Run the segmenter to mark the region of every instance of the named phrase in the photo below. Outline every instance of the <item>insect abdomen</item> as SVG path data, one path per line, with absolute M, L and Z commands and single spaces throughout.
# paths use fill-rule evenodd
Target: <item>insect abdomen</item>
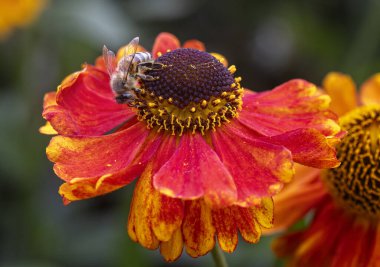
M 137 63 L 141 62 L 145 62 L 151 60 L 151 58 L 152 58 L 150 53 L 148 52 L 139 52 L 137 53 L 136 53 L 134 57 L 133 62 L 137 62 Z

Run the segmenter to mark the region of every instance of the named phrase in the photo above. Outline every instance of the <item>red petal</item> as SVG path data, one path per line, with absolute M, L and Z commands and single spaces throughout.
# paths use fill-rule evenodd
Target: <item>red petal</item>
M 173 234 L 172 238 L 169 241 L 165 242 L 161 242 L 160 247 L 160 252 L 166 261 L 172 262 L 179 258 L 181 256 L 183 249 L 183 244 L 182 231 L 178 228 Z
M 258 203 L 256 199 L 273 195 L 281 189 L 283 182 L 287 182 L 294 176 L 293 163 L 291 154 L 285 147 L 272 144 L 256 139 L 251 138 L 247 132 L 242 132 L 236 127 L 236 123 L 232 122 L 212 133 L 212 141 L 215 149 L 224 164 L 232 175 L 237 188 L 238 196 L 237 205 L 244 206 L 251 206 Z
M 237 245 L 238 241 L 238 233 L 236 224 L 234 214 L 231 208 L 225 208 L 223 209 L 217 209 L 212 211 L 212 216 L 213 224 L 215 227 L 219 245 L 222 250 L 226 252 L 230 253 L 234 251 Z
M 185 199 L 194 199 L 202 197 L 210 204 L 216 206 L 223 206 L 228 205 L 235 201 L 236 197 L 236 188 L 230 174 L 223 165 L 216 154 L 199 134 L 185 134 L 181 137 L 179 146 L 176 151 L 166 164 L 158 171 L 154 177 L 154 184 L 155 188 L 164 194 L 173 197 Z
M 303 232 L 298 232 L 286 235 L 278 239 L 274 244 L 273 248 L 277 255 L 282 257 L 286 256 L 290 257 L 290 262 L 292 266 L 308 266 L 312 267 L 325 266 L 331 266 L 332 260 L 336 252 L 336 248 L 342 245 L 342 237 L 352 231 L 351 226 L 351 220 L 347 218 L 341 209 L 337 209 L 330 198 L 326 198 L 324 203 L 321 205 L 316 214 L 311 225 Z
M 266 136 L 271 136 L 280 134 L 300 128 L 315 128 L 326 136 L 338 134 L 340 129 L 337 123 L 337 116 L 327 109 L 331 99 L 326 95 L 321 94 L 314 85 L 303 80 L 297 80 L 292 80 L 277 87 L 271 91 L 254 94 L 247 92 L 243 98 L 243 110 L 240 112 L 238 120 L 247 126 L 259 133 Z
M 182 231 L 184 239 L 186 246 L 186 250 L 189 255 L 193 257 L 198 257 L 206 254 L 214 247 L 215 243 L 214 234 L 215 236 L 215 229 L 212 222 L 211 210 L 209 206 L 205 204 L 203 200 L 196 200 L 194 201 L 187 201 L 185 207 L 185 216 L 182 227 Z
M 274 197 L 275 208 L 274 223 L 274 227 L 264 232 L 271 233 L 287 229 L 299 220 L 308 212 L 318 205 L 323 199 L 327 193 L 323 184 L 320 178 L 320 170 L 300 165 L 296 165 L 296 170 L 294 179 L 288 184 L 284 188 L 279 194 Z
M 159 244 L 154 240 L 165 241 L 170 241 L 175 231 L 180 228 L 182 221 L 184 211 L 182 201 L 164 196 L 154 189 L 152 185 L 152 164 L 149 164 L 140 178 L 135 188 L 131 208 L 128 225 L 128 231 L 133 240 L 150 249 L 155 248 Z
M 340 162 L 336 157 L 336 148 L 330 143 L 335 143 L 334 140 L 328 139 L 315 129 L 309 128 L 302 129 L 298 129 L 282 134 L 270 137 L 262 138 L 267 142 L 284 146 L 292 152 L 293 160 L 304 165 L 317 168 L 333 168 L 339 166 Z
M 258 222 L 256 221 L 253 210 L 250 208 L 245 208 L 233 206 L 234 212 L 233 210 L 235 221 L 243 239 L 247 242 L 252 243 L 256 243 L 259 241 L 261 234 L 261 228 Z
M 148 162 L 157 149 L 161 139 L 156 136 L 147 137 L 147 132 L 144 124 L 138 123 L 127 129 L 114 134 L 100 137 L 68 137 L 58 136 L 53 138 L 47 149 L 48 158 L 55 163 L 54 169 L 58 176 L 67 181 L 62 187 L 61 194 L 69 200 L 75 200 L 92 197 L 109 192 L 129 183 L 142 172 Z
M 64 80 L 59 89 L 56 96 L 57 105 L 47 105 L 44 110 L 43 117 L 50 122 L 53 127 L 59 134 L 68 135 L 100 135 L 105 133 L 131 118 L 136 114 L 126 105 L 117 104 L 109 84 L 109 75 L 102 71 L 87 64 L 82 71 L 70 76 Z
M 153 58 L 156 58 L 160 56 L 159 53 L 164 54 L 169 50 L 172 51 L 176 49 L 180 48 L 180 42 L 177 38 L 177 37 L 170 33 L 164 32 L 162 32 L 157 36 L 153 46 L 152 52 Z
M 184 43 L 182 47 L 185 48 L 189 48 L 196 49 L 201 51 L 205 51 L 206 50 L 205 47 L 204 43 L 198 40 L 192 39 L 194 40 L 189 40 Z

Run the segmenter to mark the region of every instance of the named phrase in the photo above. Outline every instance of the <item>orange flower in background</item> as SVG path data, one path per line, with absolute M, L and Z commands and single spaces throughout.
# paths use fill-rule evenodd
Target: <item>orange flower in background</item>
M 46 0 L 2 0 L 0 3 L 0 39 L 6 37 L 14 28 L 18 27 L 22 27 L 27 25 L 31 23 L 39 14 L 46 4 Z
M 332 98 L 332 109 L 341 115 L 341 127 L 349 133 L 337 147 L 338 158 L 342 163 L 340 167 L 324 171 L 300 166 L 294 181 L 287 185 L 281 193 L 274 198 L 276 207 L 275 214 L 275 225 L 274 230 L 286 229 L 313 209 L 315 214 L 310 225 L 306 229 L 286 234 L 274 242 L 273 247 L 278 256 L 289 258 L 289 266 L 336 266 L 371 267 L 380 266 L 380 73 L 373 76 L 362 85 L 357 103 L 355 84 L 349 76 L 338 73 L 329 73 L 324 80 L 323 86 Z
M 241 77 L 234 77 L 236 66 L 227 67 L 227 60 L 220 55 L 205 53 L 203 44 L 197 40 L 187 41 L 181 49 L 178 38 L 168 33 L 161 33 L 157 38 L 153 47 L 154 67 L 148 68 L 137 79 L 134 90 L 123 94 L 129 104 L 118 104 L 110 86 L 110 77 L 106 70 L 107 63 L 100 57 L 94 66 L 86 64 L 82 70 L 67 77 L 58 88 L 57 92 L 47 93 L 44 100 L 43 117 L 49 122 L 39 130 L 44 134 L 59 134 L 52 139 L 47 149 L 48 158 L 54 163 L 54 172 L 66 182 L 58 189 L 65 203 L 102 195 L 123 187 L 139 176 L 134 192 L 128 223 L 128 233 L 133 240 L 150 249 L 159 249 L 166 260 L 173 261 L 180 256 L 184 246 L 189 256 L 196 257 L 206 254 L 215 246 L 215 235 L 220 246 L 226 252 L 234 252 L 238 239 L 238 230 L 247 242 L 255 243 L 259 240 L 262 228 L 272 227 L 273 211 L 272 196 L 281 190 L 283 184 L 291 180 L 294 172 L 293 163 L 297 162 L 317 168 L 330 168 L 339 165 L 333 145 L 341 134 L 335 114 L 327 110 L 330 100 L 328 96 L 320 93 L 314 85 L 303 80 L 293 80 L 283 84 L 268 92 L 256 93 L 243 89 L 240 84 Z M 118 52 L 119 58 L 126 52 Z

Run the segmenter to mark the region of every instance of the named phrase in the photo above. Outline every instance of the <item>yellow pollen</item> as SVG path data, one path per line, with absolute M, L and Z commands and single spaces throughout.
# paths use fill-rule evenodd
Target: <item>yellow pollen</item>
M 341 118 L 341 123 L 342 129 L 348 132 L 347 136 L 343 138 L 342 142 L 337 145 L 337 157 L 341 161 L 341 165 L 337 168 L 326 171 L 323 178 L 332 195 L 337 202 L 348 211 L 362 216 L 374 218 L 380 218 L 380 170 L 379 166 L 380 160 L 380 106 L 367 106 L 355 109 Z
M 241 82 L 242 78 L 241 77 L 237 77 L 234 79 L 236 83 L 237 83 Z
M 211 103 L 215 106 L 221 103 L 221 100 L 220 99 L 216 99 Z
M 202 109 L 203 108 L 207 107 L 207 101 L 206 100 L 202 100 L 201 105 Z
M 162 53 L 161 52 L 157 52 L 157 56 L 160 57 L 162 56 Z
M 235 65 L 231 65 L 228 69 L 228 71 L 232 74 L 234 74 L 236 71 L 237 70 Z
M 189 110 L 193 113 L 197 110 L 195 109 L 197 108 L 193 107 Z
M 168 101 L 169 103 L 173 103 L 173 99 L 171 98 L 169 98 Z
M 148 107 L 152 108 L 157 106 L 157 104 L 153 102 L 149 102 L 148 105 Z

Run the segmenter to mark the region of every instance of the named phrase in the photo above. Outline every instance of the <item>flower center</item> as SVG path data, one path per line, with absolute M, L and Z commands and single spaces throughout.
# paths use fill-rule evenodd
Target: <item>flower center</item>
M 338 159 L 342 162 L 340 167 L 333 169 L 327 171 L 324 178 L 332 194 L 339 203 L 352 212 L 369 217 L 380 217 L 380 106 L 372 107 L 364 107 L 358 108 L 344 116 L 341 120 L 343 129 L 348 131 L 348 134 L 337 147 L 337 153 Z
M 143 73 L 155 79 L 140 79 L 139 85 L 141 90 L 136 95 L 136 99 L 133 105 L 138 109 L 138 118 L 145 121 L 150 129 L 154 128 L 160 131 L 168 131 L 173 135 L 182 135 L 184 131 L 200 132 L 204 135 L 206 131 L 216 128 L 236 117 L 242 105 L 242 96 L 243 90 L 240 86 L 241 77 L 234 78 L 233 74 L 236 70 L 235 65 L 228 68 L 208 53 L 192 49 L 181 48 L 164 54 L 155 61 L 155 66 L 162 67 L 147 68 Z

